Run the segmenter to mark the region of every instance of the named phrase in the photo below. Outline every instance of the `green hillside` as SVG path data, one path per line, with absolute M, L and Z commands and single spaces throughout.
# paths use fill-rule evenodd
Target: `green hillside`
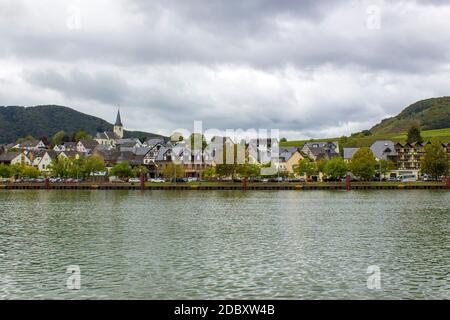
M 83 129 L 92 135 L 102 131 L 112 131 L 113 125 L 102 119 L 82 113 L 68 107 L 53 105 L 44 105 L 42 106 L 28 107 L 16 106 L 0 107 L 0 143 L 15 142 L 18 138 L 30 135 L 35 137 L 50 136 L 54 135 L 58 131 L 63 130 L 67 133 L 73 133 Z M 155 137 L 160 135 L 145 132 L 131 131 L 124 131 L 124 137 L 141 137 L 145 136 L 150 137 Z
M 379 140 L 390 140 L 396 142 L 406 142 L 407 133 L 388 133 L 386 134 L 379 134 L 367 136 L 339 137 L 318 139 L 304 140 L 287 141 L 280 144 L 282 146 L 293 146 L 302 147 L 305 142 L 312 141 L 338 141 L 341 147 L 361 147 L 370 146 L 374 141 Z M 422 137 L 426 140 L 428 140 L 434 137 L 438 138 L 443 142 L 450 142 L 450 128 L 444 128 L 446 129 L 426 130 L 421 132 Z
M 401 113 L 394 117 L 386 119 L 369 130 L 353 134 L 347 137 L 289 141 L 280 144 L 283 146 L 297 146 L 301 147 L 306 141 L 338 141 L 341 147 L 357 147 L 370 146 L 375 140 L 390 140 L 396 142 L 405 142 L 407 133 L 411 126 L 419 124 L 422 130 L 422 136 L 425 140 L 437 137 L 444 142 L 450 142 L 450 97 L 443 97 L 439 98 L 433 98 L 419 101 L 405 108 Z
M 385 119 L 380 123 L 370 129 L 371 133 L 375 135 L 393 133 L 405 133 L 414 124 L 419 124 L 422 130 L 428 130 L 441 129 L 450 127 L 450 97 L 443 97 L 439 98 L 433 98 L 419 101 L 409 106 L 396 116 L 391 118 Z

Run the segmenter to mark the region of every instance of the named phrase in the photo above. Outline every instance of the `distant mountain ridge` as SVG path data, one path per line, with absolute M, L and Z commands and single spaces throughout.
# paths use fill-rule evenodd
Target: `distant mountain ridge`
M 94 137 L 97 132 L 111 131 L 114 125 L 98 117 L 85 114 L 68 107 L 56 105 L 41 105 L 32 107 L 14 106 L 0 106 L 0 143 L 14 142 L 19 138 L 31 135 L 37 138 L 44 136 L 50 137 L 60 130 L 64 130 L 68 134 L 81 130 L 85 130 Z M 162 137 L 161 135 L 138 131 L 130 131 L 124 130 L 124 137 L 135 137 L 140 138 L 145 136 L 149 138 Z
M 419 101 L 407 107 L 399 114 L 397 116 L 385 119 L 380 123 L 371 128 L 370 131 L 373 134 L 402 133 L 407 132 L 412 125 L 417 124 L 421 127 L 422 130 L 428 130 L 448 128 L 450 127 L 450 97 L 433 98 Z

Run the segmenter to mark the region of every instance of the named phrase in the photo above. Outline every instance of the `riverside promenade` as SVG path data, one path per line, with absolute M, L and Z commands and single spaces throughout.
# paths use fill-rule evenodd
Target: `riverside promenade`
M 409 183 L 393 182 L 353 182 L 348 185 L 344 182 L 334 183 L 251 183 L 246 184 L 240 183 L 205 182 L 187 183 L 146 183 L 142 185 L 139 183 L 92 183 L 90 182 L 76 183 L 8 183 L 0 184 L 0 190 L 31 190 L 35 189 L 54 190 L 415 190 L 419 189 L 442 190 L 450 190 L 450 183 L 448 179 L 446 182 L 413 182 Z

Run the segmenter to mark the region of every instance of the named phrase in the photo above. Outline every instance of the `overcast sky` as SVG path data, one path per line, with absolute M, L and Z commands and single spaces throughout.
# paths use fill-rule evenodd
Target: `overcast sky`
M 88 0 L 84 1 L 0 0 L 0 105 L 20 105 L 61 104 L 113 122 L 119 103 L 125 128 L 167 134 L 178 128 L 192 129 L 194 120 L 202 120 L 204 127 L 222 129 L 253 128 L 280 129 L 281 135 L 290 138 L 331 137 L 367 129 L 385 117 L 395 115 L 408 105 L 418 100 L 450 94 L 450 0 L 417 1 L 261 0 L 176 0 Z

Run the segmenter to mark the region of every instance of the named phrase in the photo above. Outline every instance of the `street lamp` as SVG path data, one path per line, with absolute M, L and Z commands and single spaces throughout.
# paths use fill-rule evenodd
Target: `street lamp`
M 79 174 L 78 176 L 79 166 L 79 161 L 80 157 L 79 154 L 76 154 L 75 159 L 76 159 L 77 167 L 77 182 L 78 184 L 78 180 Z

